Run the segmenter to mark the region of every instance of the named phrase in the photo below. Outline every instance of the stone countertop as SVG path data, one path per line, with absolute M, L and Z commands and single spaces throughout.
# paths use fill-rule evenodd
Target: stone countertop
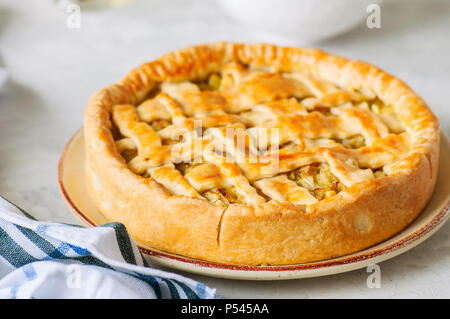
M 39 219 L 80 224 L 67 207 L 60 194 L 57 182 L 57 165 L 62 149 L 73 133 L 82 126 L 84 108 L 91 94 L 123 77 L 130 69 L 168 51 L 188 45 L 221 40 L 252 42 L 263 40 L 250 30 L 240 26 L 224 14 L 216 2 L 208 0 L 184 1 L 143 1 L 135 0 L 120 8 L 81 12 L 81 28 L 71 29 L 66 26 L 67 13 L 58 9 L 53 1 L 2 1 L 0 3 L 0 66 L 6 67 L 11 76 L 0 92 L 0 194 L 27 210 Z M 450 1 L 417 1 L 385 1 L 381 13 L 382 29 L 369 29 L 363 24 L 349 32 L 329 40 L 303 45 L 318 47 L 337 54 L 367 61 L 404 80 L 424 98 L 440 119 L 443 132 L 450 136 L 450 18 Z M 381 288 L 368 288 L 366 282 L 368 274 L 365 269 L 330 276 L 297 280 L 260 282 L 229 280 L 185 274 L 218 289 L 219 294 L 227 298 L 417 298 L 450 297 L 450 222 L 430 239 L 404 254 L 381 264 Z

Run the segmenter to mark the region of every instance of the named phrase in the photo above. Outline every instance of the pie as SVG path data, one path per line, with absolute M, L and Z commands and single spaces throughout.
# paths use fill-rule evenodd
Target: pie
M 225 263 L 255 265 L 276 265 L 312 262 L 353 253 L 378 243 L 398 233 L 417 217 L 432 195 L 438 171 L 439 141 L 439 123 L 424 101 L 400 80 L 367 63 L 340 57 L 315 49 L 279 47 L 266 44 L 243 44 L 222 42 L 185 48 L 162 56 L 131 71 L 125 78 L 93 95 L 86 109 L 84 122 L 87 189 L 96 206 L 109 220 L 122 222 L 135 240 L 156 249 L 197 259 Z

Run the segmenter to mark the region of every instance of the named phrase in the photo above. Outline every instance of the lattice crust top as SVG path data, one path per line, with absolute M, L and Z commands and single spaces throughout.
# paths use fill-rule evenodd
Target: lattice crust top
M 256 205 L 272 200 L 282 202 L 287 201 L 297 205 L 308 205 L 332 196 L 347 187 L 359 182 L 388 175 L 392 164 L 404 157 L 410 151 L 409 136 L 391 106 L 383 103 L 374 93 L 345 89 L 325 80 L 301 73 L 281 73 L 266 69 L 249 67 L 233 62 L 225 65 L 220 73 L 212 73 L 204 80 L 193 82 L 163 82 L 153 95 L 138 105 L 115 105 L 112 110 L 113 122 L 120 133 L 116 145 L 131 170 L 137 174 L 151 178 L 161 184 L 172 194 L 201 198 L 217 205 L 241 204 Z M 235 133 L 231 137 L 227 133 L 230 129 Z

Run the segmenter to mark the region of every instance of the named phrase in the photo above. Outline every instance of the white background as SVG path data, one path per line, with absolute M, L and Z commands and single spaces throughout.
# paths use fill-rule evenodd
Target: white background
M 10 74 L 9 82 L 0 90 L 0 194 L 23 207 L 39 219 L 75 223 L 79 223 L 63 202 L 57 184 L 57 163 L 64 145 L 75 131 L 82 126 L 84 108 L 91 93 L 122 78 L 131 68 L 157 57 L 165 52 L 189 45 L 221 40 L 240 41 L 261 41 L 253 31 L 242 27 L 224 14 L 215 1 L 207 0 L 184 1 L 178 0 L 133 1 L 125 7 L 81 13 L 81 29 L 69 29 L 66 25 L 67 14 L 57 8 L 53 1 L 36 0 L 32 1 L 0 0 L 0 64 L 7 68 Z M 319 47 L 337 54 L 367 61 L 404 80 L 424 98 L 439 118 L 444 132 L 450 136 L 450 1 L 386 1 L 382 7 L 382 29 L 369 29 L 363 24 L 346 34 L 318 43 L 302 43 L 298 45 Z M 256 282 L 228 280 L 188 275 L 218 289 L 218 293 L 226 297 L 243 298 L 297 298 L 436 297 L 450 297 L 450 224 L 447 224 L 433 237 L 407 253 L 381 264 L 381 289 L 369 289 L 366 285 L 367 273 L 363 270 L 320 278 L 285 281 Z

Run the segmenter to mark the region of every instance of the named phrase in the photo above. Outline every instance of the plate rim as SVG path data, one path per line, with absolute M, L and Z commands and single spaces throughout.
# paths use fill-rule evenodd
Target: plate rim
M 425 240 L 441 227 L 449 217 L 450 209 L 450 197 L 440 210 L 430 221 L 407 236 L 403 237 L 388 245 L 372 250 L 369 248 L 353 254 L 332 259 L 300 264 L 274 265 L 244 265 L 221 263 L 197 259 L 167 252 L 154 248 L 142 247 L 139 242 L 135 241 L 136 245 L 142 253 L 148 256 L 159 258 L 203 268 L 225 271 L 252 272 L 287 272 L 310 271 L 325 268 L 330 268 L 353 264 L 396 252 L 401 253 L 401 249 L 406 247 L 412 244 L 412 248 L 421 242 L 420 239 Z M 83 213 L 72 200 L 66 188 L 63 177 L 64 164 L 66 156 L 71 146 L 83 133 L 83 127 L 80 127 L 71 137 L 65 145 L 58 162 L 58 184 L 63 197 L 71 210 L 86 224 L 93 227 L 98 225 Z M 448 144 L 449 138 L 441 131 L 441 138 L 446 138 Z M 363 252 L 368 249 L 370 251 Z

